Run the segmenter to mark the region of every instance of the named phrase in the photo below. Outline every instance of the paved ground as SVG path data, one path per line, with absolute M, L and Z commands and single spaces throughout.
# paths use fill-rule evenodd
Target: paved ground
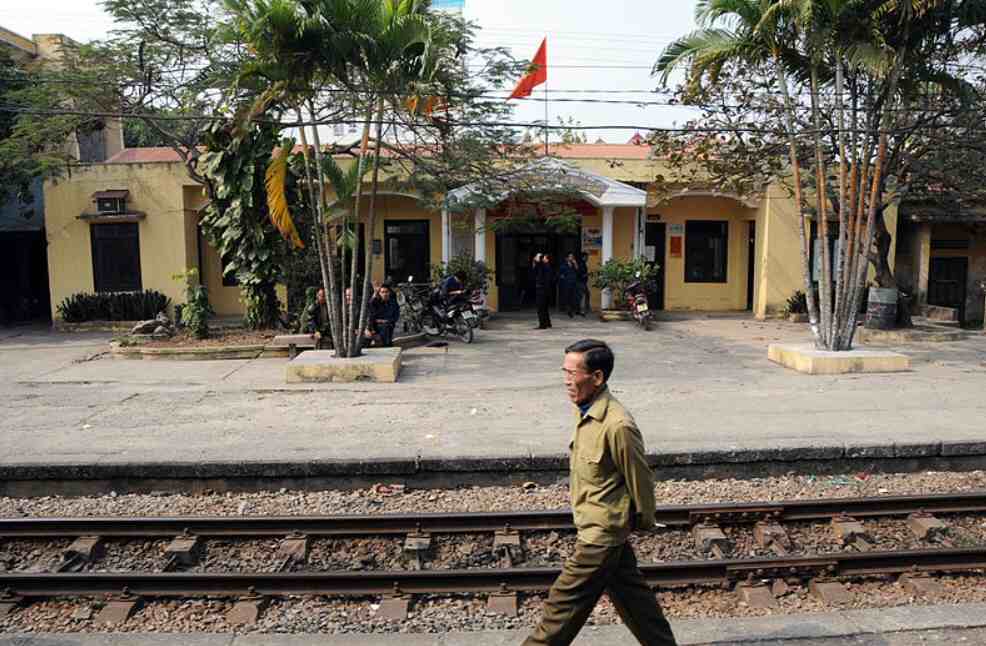
M 965 644 L 975 646 L 986 644 L 985 606 L 977 604 L 951 606 L 921 606 L 883 610 L 856 610 L 825 614 L 745 619 L 703 620 L 687 620 L 672 623 L 680 646 L 714 645 L 725 646 L 924 646 L 931 644 Z M 399 640 L 402 646 L 511 646 L 521 643 L 527 633 L 502 631 L 435 635 L 410 634 L 348 635 L 275 635 L 99 634 L 0 635 L 0 646 L 389 646 Z M 622 626 L 586 627 L 575 642 L 576 646 L 607 646 L 635 643 L 629 632 Z
M 609 340 L 618 356 L 611 388 L 635 412 L 650 452 L 683 453 L 730 449 L 764 450 L 845 447 L 865 453 L 869 445 L 941 452 L 940 442 L 959 443 L 954 452 L 986 453 L 986 399 L 986 336 L 979 334 L 962 342 L 901 348 L 913 357 L 912 373 L 809 378 L 769 364 L 765 350 L 769 342 L 805 340 L 804 326 L 734 317 L 693 316 L 662 321 L 648 334 L 628 324 L 557 318 L 554 330 L 534 332 L 531 319 L 499 318 L 469 346 L 452 341 L 447 353 L 423 349 L 408 351 L 400 384 L 286 386 L 283 377 L 284 359 L 200 362 L 114 360 L 103 356 L 107 334 L 66 335 L 28 328 L 0 330 L 0 398 L 3 402 L 5 451 L 0 454 L 0 465 L 171 463 L 364 461 L 370 458 L 442 460 L 455 457 L 536 459 L 564 454 L 569 440 L 571 412 L 560 383 L 562 347 L 587 335 Z

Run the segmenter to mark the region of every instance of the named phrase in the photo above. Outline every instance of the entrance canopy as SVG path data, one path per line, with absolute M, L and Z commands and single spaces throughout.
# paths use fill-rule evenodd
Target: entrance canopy
M 486 207 L 498 203 L 513 194 L 524 192 L 577 192 L 581 198 L 597 207 L 605 208 L 622 207 L 645 207 L 647 200 L 647 192 L 601 175 L 584 170 L 555 158 L 546 157 L 537 160 L 525 167 L 504 177 L 492 179 L 488 182 L 478 182 L 464 186 L 449 192 L 446 199 L 447 208 L 457 210 L 466 204 L 476 205 L 476 202 L 485 202 Z

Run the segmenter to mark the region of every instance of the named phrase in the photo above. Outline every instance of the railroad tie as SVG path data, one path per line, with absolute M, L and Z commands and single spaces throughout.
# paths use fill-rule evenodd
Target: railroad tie
M 829 605 L 842 605 L 851 601 L 851 596 L 848 589 L 841 582 L 819 579 L 812 579 L 809 584 L 809 590 L 816 598 Z
M 757 543 L 761 547 L 771 549 L 780 556 L 785 556 L 789 554 L 791 547 L 791 543 L 785 529 L 778 523 L 771 521 L 758 521 L 754 527 L 754 536 Z
M 121 595 L 111 596 L 103 607 L 96 616 L 94 621 L 96 625 L 119 625 L 124 623 L 135 613 L 143 607 L 143 599 L 137 596 L 131 594 L 125 589 Z
M 394 582 L 393 591 L 390 595 L 386 595 L 382 598 L 377 611 L 377 615 L 384 619 L 394 621 L 402 621 L 406 619 L 408 615 L 410 600 L 408 596 L 403 594 L 398 583 Z
M 243 626 L 256 624 L 264 611 L 270 603 L 269 597 L 260 596 L 255 594 L 255 589 L 250 589 L 251 594 L 237 600 L 227 614 L 226 619 L 229 624 L 235 626 Z
M 280 542 L 278 550 L 278 559 L 280 560 L 279 571 L 288 571 L 295 565 L 302 565 L 307 564 L 310 550 L 310 543 L 307 536 L 299 532 L 294 532 Z
M 186 529 L 183 535 L 176 537 L 172 541 L 166 548 L 165 553 L 169 560 L 165 570 L 171 570 L 177 565 L 181 565 L 187 567 L 194 565 L 198 562 L 203 546 L 200 537 L 193 535 Z
M 763 582 L 746 581 L 737 584 L 735 591 L 741 602 L 753 608 L 776 608 L 778 604 L 772 589 Z
M 75 539 L 63 553 L 63 561 L 55 568 L 55 572 L 78 572 L 87 564 L 101 559 L 105 553 L 105 546 L 102 538 L 98 536 L 84 536 Z
M 934 541 L 938 541 L 946 536 L 948 529 L 948 525 L 930 513 L 922 512 L 917 512 L 909 515 L 907 521 L 907 526 L 916 537 L 923 540 Z
M 501 583 L 499 592 L 491 593 L 487 600 L 487 609 L 491 611 L 511 617 L 516 617 L 518 614 L 518 597 L 516 592 L 511 592 L 505 583 Z
M 695 545 L 697 549 L 705 553 L 711 553 L 720 559 L 724 559 L 731 548 L 730 543 L 719 526 L 711 524 L 706 524 L 702 523 L 693 527 L 692 532 Z
M 503 559 L 506 563 L 507 567 L 513 567 L 524 560 L 524 555 L 521 541 L 521 537 L 519 532 L 507 525 L 502 529 L 496 530 L 494 536 L 493 551 Z
M 863 523 L 848 515 L 842 514 L 832 518 L 831 525 L 834 532 L 841 541 L 844 546 L 852 546 L 861 551 L 868 551 L 872 549 L 874 542 L 864 527 Z
M 417 531 L 407 534 L 403 548 L 404 553 L 412 569 L 419 570 L 424 569 L 424 558 L 431 545 L 431 535 L 420 531 L 420 524 Z
M 925 574 L 918 572 L 906 573 L 899 577 L 899 583 L 906 589 L 916 596 L 923 597 L 935 597 L 943 593 L 945 589 L 941 583 Z

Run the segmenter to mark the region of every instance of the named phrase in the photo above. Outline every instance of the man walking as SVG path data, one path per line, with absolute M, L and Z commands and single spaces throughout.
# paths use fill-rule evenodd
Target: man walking
M 574 553 L 568 558 L 545 603 L 542 620 L 523 646 L 552 645 L 570 645 L 586 621 L 603 592 L 607 593 L 627 627 L 643 646 L 675 646 L 676 642 L 670 626 L 638 568 L 635 555 L 627 539 L 632 530 L 648 530 L 654 526 L 655 503 L 653 474 L 646 462 L 642 438 L 631 415 L 608 391 L 607 383 L 614 366 L 614 356 L 607 343 L 587 338 L 566 347 L 563 366 L 564 380 L 568 396 L 577 409 L 577 421 L 570 454 L 570 493 L 574 519 L 578 534 Z
M 538 325 L 537 329 L 546 329 L 552 327 L 548 306 L 550 289 L 553 281 L 553 273 L 547 256 L 539 253 L 535 255 L 534 263 L 536 300 L 538 315 Z

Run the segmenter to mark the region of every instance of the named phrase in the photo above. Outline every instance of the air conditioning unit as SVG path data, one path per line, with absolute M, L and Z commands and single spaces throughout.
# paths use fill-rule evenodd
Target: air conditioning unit
M 93 200 L 96 205 L 96 210 L 98 214 L 121 214 L 126 212 L 126 204 L 129 191 L 125 190 L 107 190 L 98 192 L 93 194 Z

